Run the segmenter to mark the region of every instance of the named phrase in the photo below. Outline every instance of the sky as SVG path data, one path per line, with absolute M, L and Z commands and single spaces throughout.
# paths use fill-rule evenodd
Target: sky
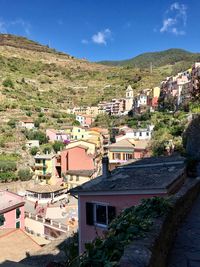
M 171 48 L 180 48 L 188 50 L 192 52 L 200 52 L 200 25 L 199 20 L 200 0 L 173 1 L 165 0 L 142 0 L 138 1 L 134 0 L 0 0 L 0 33 L 10 33 L 23 36 L 41 43 L 79 58 L 85 58 L 91 61 L 110 60 L 121 60 L 131 58 L 145 52 L 159 51 Z

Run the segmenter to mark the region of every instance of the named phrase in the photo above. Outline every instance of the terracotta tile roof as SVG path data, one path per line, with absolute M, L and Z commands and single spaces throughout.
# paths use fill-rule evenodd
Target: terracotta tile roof
M 65 189 L 66 187 L 58 185 L 51 185 L 47 184 L 43 185 L 40 184 L 36 185 L 35 186 L 30 188 L 31 189 L 27 189 L 27 191 L 39 193 L 49 193 L 54 192 Z
M 26 257 L 26 252 L 35 252 L 41 249 L 41 247 L 29 236 L 22 230 L 20 229 L 4 229 L 0 230 L 0 252 L 1 250 L 0 257 L 0 262 L 3 262 L 7 260 L 18 262 L 19 261 Z

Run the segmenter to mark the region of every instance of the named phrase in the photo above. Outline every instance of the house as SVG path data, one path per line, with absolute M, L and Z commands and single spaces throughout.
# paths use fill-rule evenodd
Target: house
M 68 134 L 70 134 L 70 140 L 76 140 L 87 139 L 88 135 L 87 129 L 81 126 L 69 126 L 65 128 L 65 132 Z
M 18 125 L 19 125 L 20 128 L 25 128 L 29 130 L 33 129 L 34 127 L 34 121 L 31 119 L 23 119 L 25 120 L 21 120 Z
M 56 158 L 55 168 L 56 174 L 60 177 L 63 175 L 61 174 L 65 175 L 67 171 L 72 170 L 95 170 L 95 160 L 94 162 L 95 155 L 90 154 L 87 152 L 89 148 L 83 145 L 79 145 L 77 146 L 68 148 L 64 150 L 62 150 Z
M 90 115 L 83 114 L 79 114 L 77 115 L 76 116 L 76 120 L 79 121 L 80 125 L 86 127 L 90 127 L 93 122 L 94 122 L 95 118 L 94 116 Z
M 27 141 L 26 142 L 26 148 L 29 148 L 27 149 L 35 147 L 39 147 L 39 140 L 29 140 Z
M 142 128 L 135 129 L 127 128 L 121 129 L 120 134 L 120 135 L 115 136 L 115 138 L 116 142 L 120 141 L 124 139 L 128 139 L 143 140 L 150 140 L 152 135 L 152 130 L 153 132 L 154 125 L 148 125 L 147 128 L 142 129 Z
M 67 134 L 63 131 L 65 130 L 58 130 L 50 129 L 46 129 L 46 136 L 50 142 L 60 141 L 63 142 L 67 140 L 70 140 L 70 134 Z
M 63 182 L 61 185 L 57 184 L 56 185 L 42 184 L 37 184 L 34 186 L 30 188 L 27 188 L 26 193 L 27 191 L 27 200 L 34 202 L 36 202 L 36 201 L 40 204 L 49 203 L 53 203 L 66 198 L 67 187 L 66 186 Z
M 34 167 L 35 172 L 36 180 L 45 181 L 48 183 L 48 181 L 51 177 L 55 175 L 55 155 L 53 154 L 36 154 L 36 155 L 34 158 L 35 162 Z
M 119 141 L 108 146 L 108 154 L 110 165 L 109 163 L 110 170 L 111 170 L 120 165 L 130 160 L 143 158 L 149 156 L 148 145 L 148 140 L 140 140 L 128 139 L 124 139 L 120 141 Z
M 20 229 L 0 229 L 0 244 L 1 249 L 0 258 L 0 265 L 5 266 L 14 267 L 14 266 L 18 267 L 22 266 L 26 267 L 28 265 L 23 265 L 19 263 L 22 259 L 26 258 L 29 253 L 31 254 L 35 253 L 41 249 L 41 246 L 27 234 L 24 230 Z
M 0 191 L 0 229 L 9 228 L 20 228 L 24 229 L 24 205 L 25 203 L 23 197 L 20 196 L 14 193 L 7 191 Z
M 125 209 L 134 205 L 138 205 L 143 198 L 149 198 L 155 196 L 168 196 L 178 191 L 185 180 L 185 167 L 184 158 L 180 157 L 171 157 L 147 158 L 125 166 L 119 167 L 110 173 L 108 169 L 109 162 L 107 157 L 105 157 L 102 162 L 103 166 L 103 174 L 100 176 L 78 187 L 69 190 L 70 194 L 78 198 L 79 222 L 79 251 L 80 253 L 84 252 L 85 247 L 85 243 L 91 242 L 96 236 L 102 236 L 104 231 L 107 230 L 108 225 L 114 217 L 120 214 Z
M 95 177 L 95 170 L 69 170 L 66 172 L 66 176 L 68 187 L 68 189 L 73 188 L 82 184 L 89 181 Z

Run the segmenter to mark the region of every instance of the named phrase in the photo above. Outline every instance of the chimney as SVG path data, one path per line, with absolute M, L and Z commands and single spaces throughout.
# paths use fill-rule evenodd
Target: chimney
M 102 159 L 102 178 L 105 179 L 109 177 L 110 176 L 109 165 L 109 160 L 107 156 L 104 156 Z

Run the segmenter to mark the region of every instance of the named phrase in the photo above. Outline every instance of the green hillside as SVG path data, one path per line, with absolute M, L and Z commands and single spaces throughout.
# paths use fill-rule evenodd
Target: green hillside
M 133 58 L 125 60 L 119 61 L 103 61 L 99 62 L 99 63 L 111 66 L 129 66 L 141 68 L 149 68 L 151 63 L 152 63 L 153 67 L 160 67 L 166 65 L 173 65 L 179 62 L 181 62 L 186 65 L 190 65 L 195 61 L 199 61 L 200 59 L 200 53 L 192 53 L 182 49 L 168 49 L 168 50 L 157 52 L 144 53 Z

